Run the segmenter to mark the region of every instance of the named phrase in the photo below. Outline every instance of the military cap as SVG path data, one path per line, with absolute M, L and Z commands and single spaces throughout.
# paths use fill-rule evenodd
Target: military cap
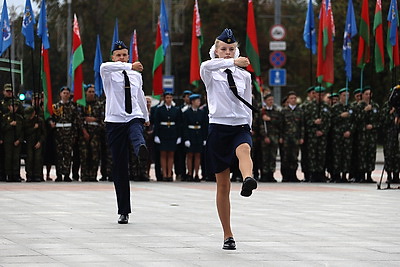
M 60 88 L 60 92 L 64 91 L 65 90 L 69 90 L 67 91 L 71 92 L 70 88 L 66 86 L 63 86 Z
M 349 92 L 349 89 L 347 88 L 343 88 L 339 90 L 338 93 L 340 94 L 344 92 Z
M 124 43 L 124 42 L 120 40 L 113 43 L 112 53 L 113 52 L 117 50 L 126 49 L 128 49 L 128 48 Z
M 266 94 L 263 98 L 264 99 L 266 99 L 272 96 L 274 96 L 270 93 Z
M 95 87 L 94 84 L 85 84 L 84 87 L 85 92 L 90 88 L 94 87 L 93 88 Z
M 28 107 L 24 110 L 24 114 L 27 116 L 31 116 L 34 112 L 34 110 L 35 112 L 34 107 L 30 106 Z
M 11 84 L 4 84 L 3 90 L 8 91 L 12 91 L 12 87 Z
M 183 96 L 189 94 L 187 95 L 192 95 L 192 91 L 188 90 L 186 90 L 183 92 Z
M 308 93 L 315 90 L 315 86 L 312 86 L 310 87 L 305 91 Z
M 286 95 L 282 100 L 281 103 L 282 105 L 286 104 L 286 102 L 288 98 Z
M 321 93 L 325 92 L 326 88 L 322 86 L 316 86 L 315 89 L 316 94 L 317 93 Z
M 219 40 L 224 42 L 228 44 L 231 44 L 236 42 L 236 40 L 231 29 L 225 28 L 222 32 L 217 38 Z
M 329 96 L 330 97 L 328 98 L 339 97 L 339 94 L 337 93 L 333 93 Z
M 289 91 L 287 95 L 288 98 L 290 95 L 294 95 L 297 96 L 296 92 L 294 91 Z
M 190 101 L 197 99 L 200 99 L 201 97 L 201 95 L 199 94 L 193 94 L 189 96 Z
M 174 94 L 170 91 L 164 91 L 163 96 L 169 95 L 173 95 Z
M 358 89 L 355 89 L 353 93 L 354 95 L 359 93 L 363 93 L 362 92 L 361 88 L 356 88 Z
M 372 92 L 372 90 L 371 86 L 365 86 L 364 88 L 363 86 L 362 93 L 363 93 L 368 90 L 371 90 Z

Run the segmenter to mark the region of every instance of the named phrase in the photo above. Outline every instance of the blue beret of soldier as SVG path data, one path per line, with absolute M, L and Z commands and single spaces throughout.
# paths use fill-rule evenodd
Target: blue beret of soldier
M 192 91 L 188 90 L 186 90 L 183 92 L 183 96 L 188 95 L 192 95 Z
M 353 93 L 354 95 L 362 92 L 361 88 L 356 88 L 358 89 L 355 89 Z
M 90 88 L 94 87 L 93 88 L 95 87 L 94 84 L 85 84 L 84 87 L 85 92 Z
M 65 90 L 69 90 L 67 91 L 71 92 L 70 88 L 66 86 L 63 86 L 60 88 L 60 92 L 64 91 Z
M 315 90 L 315 86 L 312 86 L 310 87 L 305 91 L 308 93 Z
M 200 99 L 201 97 L 201 95 L 199 94 L 193 94 L 189 96 L 190 101 L 197 99 Z
M 117 50 L 125 49 L 129 49 L 128 48 L 124 43 L 124 42 L 120 40 L 115 42 L 114 42 L 113 46 L 112 51 L 113 52 Z
M 347 88 L 343 88 L 339 90 L 338 93 L 340 94 L 344 92 L 349 92 L 349 89 Z
M 170 91 L 164 91 L 163 96 L 170 95 L 174 96 L 172 95 L 174 94 Z
M 314 90 L 315 90 L 316 93 L 321 93 L 325 92 L 326 88 L 325 90 L 325 87 L 320 86 L 316 86 Z
M 236 40 L 231 29 L 225 28 L 222 33 L 217 37 L 217 39 L 224 42 L 228 44 L 231 44 L 236 42 Z

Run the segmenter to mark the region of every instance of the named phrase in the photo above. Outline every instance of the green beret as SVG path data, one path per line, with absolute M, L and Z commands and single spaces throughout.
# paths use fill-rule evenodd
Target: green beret
M 28 107 L 24 110 L 24 114 L 28 116 L 31 116 L 34 112 L 34 110 L 35 112 L 34 107 L 30 106 Z
M 358 89 L 355 89 L 353 93 L 354 95 L 362 92 L 361 88 L 356 88 Z
M 365 86 L 364 88 L 363 86 L 362 93 L 363 93 L 368 90 L 371 90 L 372 92 L 372 90 L 371 86 Z
M 333 93 L 329 96 L 330 97 L 328 98 L 339 97 L 339 94 L 337 93 Z
M 3 90 L 8 91 L 12 91 L 12 87 L 11 84 L 4 84 Z
M 315 86 L 312 86 L 310 87 L 305 91 L 308 93 L 315 90 Z
M 344 92 L 349 92 L 349 89 L 347 88 L 343 88 L 339 90 L 338 93 L 340 94 Z
M 264 99 L 266 99 L 272 96 L 274 96 L 270 93 L 266 94 L 263 98 Z
M 321 93 L 325 92 L 326 88 L 321 86 L 316 86 L 314 90 L 315 90 L 316 93 Z

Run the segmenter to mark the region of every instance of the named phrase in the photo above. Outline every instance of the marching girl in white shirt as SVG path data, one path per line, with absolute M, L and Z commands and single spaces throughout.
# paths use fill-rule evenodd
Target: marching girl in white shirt
M 217 184 L 216 203 L 219 216 L 223 228 L 224 236 L 224 242 L 223 249 L 234 250 L 236 246 L 231 229 L 230 222 L 230 170 L 232 165 L 238 160 L 241 173 L 244 178 L 241 195 L 247 197 L 251 195 L 253 190 L 257 188 L 257 181 L 251 177 L 253 165 L 250 153 L 251 151 L 252 141 L 250 129 L 252 120 L 252 112 L 232 91 L 228 82 L 228 77 L 231 73 L 236 86 L 238 95 L 246 101 L 251 103 L 252 94 L 251 89 L 251 77 L 249 73 L 239 67 L 247 67 L 250 63 L 248 59 L 244 57 L 239 57 L 239 52 L 233 32 L 229 29 L 225 29 L 217 38 L 214 44 L 210 50 L 210 55 L 211 59 L 202 63 L 200 70 L 201 77 L 206 87 L 209 110 L 209 133 L 207 141 L 207 163 L 208 173 L 215 173 Z

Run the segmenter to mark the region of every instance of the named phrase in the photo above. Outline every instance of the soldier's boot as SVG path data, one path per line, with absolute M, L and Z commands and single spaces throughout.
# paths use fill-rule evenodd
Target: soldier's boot
M 274 172 L 269 172 L 268 175 L 267 179 L 268 177 L 268 182 L 271 182 L 276 183 L 277 181 L 274 177 Z
M 307 171 L 302 172 L 304 173 L 304 177 L 303 182 L 309 182 L 310 180 L 310 173 Z
M 296 182 L 296 183 L 300 182 L 300 181 L 297 176 L 297 171 L 295 168 L 294 170 L 290 170 L 291 176 L 291 182 Z
M 56 177 L 55 182 L 62 182 L 62 176 L 61 175 L 57 175 L 57 179 Z
M 327 182 L 328 179 L 327 178 L 325 175 L 325 172 L 318 172 L 317 176 L 318 182 L 324 183 Z
M 267 182 L 268 178 L 268 173 L 262 171 L 260 177 L 259 182 Z
M 34 180 L 32 176 L 31 175 L 27 175 L 26 178 L 26 182 L 34 182 Z
M 287 169 L 281 169 L 282 178 L 282 182 L 290 182 L 290 179 L 289 174 Z
M 339 173 L 332 173 L 331 176 L 331 178 L 329 182 L 334 183 L 339 183 L 341 182 L 340 175 Z
M 361 172 L 358 172 L 356 175 L 356 182 L 360 183 L 364 183 L 366 182 L 365 177 L 365 173 Z
M 399 174 L 399 172 L 394 172 L 393 174 L 393 178 L 392 183 L 400 183 Z
M 387 178 L 386 183 L 393 183 L 392 172 L 385 171 L 387 172 Z
M 310 172 L 309 174 L 311 184 L 312 183 L 316 182 L 316 172 Z
M 366 181 L 368 183 L 375 183 L 377 182 L 373 180 L 372 177 L 372 172 L 367 172 L 367 176 Z
M 349 182 L 346 177 L 347 173 L 345 172 L 342 173 L 341 182 L 344 183 L 349 183 Z
M 68 176 L 70 175 L 65 175 L 64 178 L 64 182 L 72 182 L 72 179 Z

